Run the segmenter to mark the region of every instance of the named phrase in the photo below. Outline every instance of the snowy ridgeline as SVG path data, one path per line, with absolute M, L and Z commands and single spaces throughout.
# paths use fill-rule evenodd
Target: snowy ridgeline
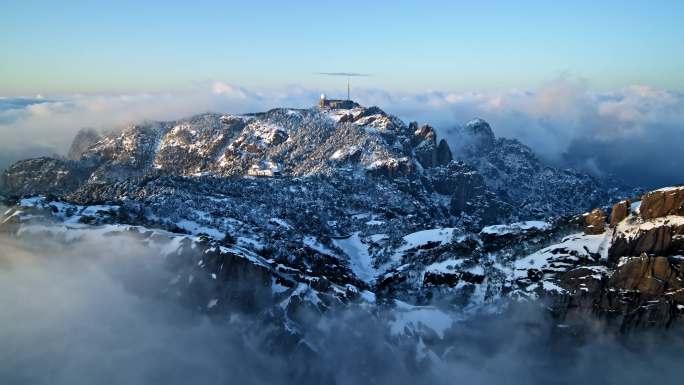
M 185 234 L 177 234 L 160 230 L 156 233 L 175 239 L 170 245 L 180 245 L 179 239 L 187 239 L 197 243 L 202 239 L 210 239 L 216 242 L 224 242 L 228 235 L 231 239 L 230 246 L 220 246 L 223 251 L 234 253 L 262 266 L 267 266 L 275 260 L 262 257 L 264 250 L 268 249 L 269 239 L 263 232 L 278 231 L 290 237 L 287 247 L 302 247 L 318 254 L 331 258 L 350 271 L 354 278 L 371 287 L 379 280 L 389 275 L 411 271 L 415 288 L 424 285 L 425 274 L 469 274 L 475 277 L 483 277 L 477 286 L 479 294 L 470 299 L 484 302 L 488 283 L 486 276 L 495 275 L 516 279 L 525 276 L 527 269 L 543 269 L 554 263 L 555 253 L 549 252 L 553 247 L 540 251 L 512 263 L 497 258 L 496 254 L 488 253 L 479 257 L 473 257 L 478 251 L 470 250 L 460 254 L 451 251 L 456 247 L 474 242 L 477 249 L 482 243 L 477 234 L 465 232 L 460 228 L 449 227 L 421 230 L 402 235 L 393 243 L 389 234 L 382 232 L 384 222 L 371 214 L 354 214 L 352 219 L 364 224 L 366 229 L 345 236 L 327 237 L 299 231 L 292 222 L 281 218 L 269 218 L 267 229 L 250 228 L 239 222 L 228 221 L 231 231 L 221 230 L 211 226 L 212 218 L 210 214 L 194 212 L 193 220 L 185 218 L 174 221 L 174 226 Z M 105 223 L 122 214 L 120 206 L 112 205 L 81 206 L 54 201 L 48 202 L 42 196 L 22 200 L 18 208 L 4 219 L 25 215 L 24 210 L 28 208 L 40 208 L 48 210 L 62 224 L 61 231 L 75 238 L 92 223 Z M 542 233 L 550 231 L 552 224 L 540 221 L 528 221 L 503 225 L 496 225 L 483 228 L 480 234 L 491 236 L 529 235 L 535 231 Z M 586 245 L 593 252 L 605 252 L 605 244 L 600 245 L 596 238 L 577 234 L 572 242 L 564 240 L 559 247 L 571 247 L 568 253 L 583 252 Z M 129 231 L 140 226 L 113 224 L 104 226 L 100 232 Z M 276 267 L 284 269 L 293 268 L 280 259 Z M 474 284 L 462 280 L 455 287 L 460 289 Z M 154 223 L 158 218 L 151 214 L 150 222 Z M 318 272 L 310 271 L 309 275 L 316 276 Z M 24 225 L 23 230 L 31 225 Z M 435 255 L 429 258 L 425 255 Z
M 530 230 L 537 231 L 543 231 L 550 230 L 552 226 L 550 223 L 543 221 L 525 221 L 508 224 L 486 226 L 480 232 L 481 234 L 496 235 L 500 235 L 519 234 Z

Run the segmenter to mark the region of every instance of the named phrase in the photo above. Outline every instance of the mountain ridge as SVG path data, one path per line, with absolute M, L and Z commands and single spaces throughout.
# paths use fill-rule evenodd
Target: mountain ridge
M 347 174 L 374 177 L 405 178 L 412 181 L 434 180 L 436 175 L 444 177 L 427 188 L 451 196 L 456 188 L 459 195 L 456 212 L 461 212 L 467 200 L 479 196 L 488 196 L 487 200 L 501 208 L 500 220 L 515 211 L 518 219 L 536 219 L 544 216 L 577 213 L 608 202 L 610 190 L 594 177 L 575 171 L 557 169 L 540 161 L 528 147 L 516 141 L 495 137 L 491 128 L 483 119 L 474 120 L 463 126 L 453 153 L 445 139 L 437 140 L 436 131 L 429 125 L 408 124 L 376 107 L 356 106 L 349 109 L 318 108 L 302 109 L 277 108 L 261 113 L 238 115 L 206 113 L 170 122 L 150 122 L 130 126 L 120 132 L 97 136 L 90 130 L 81 131 L 74 140 L 68 160 L 41 158 L 15 163 L 2 176 L 9 196 L 68 189 L 87 184 L 108 183 L 133 178 L 152 178 L 160 176 L 195 177 L 205 175 L 220 177 L 261 176 L 297 177 L 318 175 Z M 461 170 L 461 177 L 451 178 L 446 174 L 455 169 Z M 472 180 L 455 186 L 444 180 Z M 451 160 L 465 162 L 465 166 L 449 166 Z M 485 135 L 477 139 L 473 136 L 479 129 Z M 472 171 L 481 176 L 468 177 Z M 54 168 L 56 173 L 43 173 Z

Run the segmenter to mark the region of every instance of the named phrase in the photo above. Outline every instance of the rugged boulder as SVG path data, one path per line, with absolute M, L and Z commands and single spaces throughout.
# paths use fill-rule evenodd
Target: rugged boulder
M 567 324 L 583 323 L 588 319 L 601 320 L 604 324 L 624 332 L 628 330 L 655 327 L 669 327 L 683 314 L 684 306 L 684 258 L 680 256 L 649 256 L 644 253 L 639 256 L 627 256 L 606 260 L 602 256 L 608 235 L 602 237 L 595 235 L 574 235 L 563 240 L 560 244 L 543 249 L 515 263 L 520 269 L 515 282 L 521 287 L 521 296 L 541 296 L 550 299 L 552 312 L 560 322 Z
M 611 226 L 615 226 L 608 255 L 611 261 L 617 261 L 620 257 L 640 255 L 644 253 L 650 256 L 665 256 L 684 255 L 684 216 L 679 214 L 684 197 L 684 187 L 673 187 L 653 191 L 644 195 L 641 202 L 636 204 L 636 213 L 629 213 L 630 207 L 629 201 L 618 202 L 614 207 L 611 216 Z
M 433 128 L 428 125 L 423 125 L 419 126 L 417 122 L 414 121 L 409 124 L 409 128 L 413 133 L 412 141 L 412 145 L 415 146 L 424 141 L 429 141 L 436 142 L 436 135 Z
M 423 125 L 419 127 L 415 121 L 409 125 L 409 129 L 413 131 L 414 135 L 411 141 L 414 151 L 418 160 L 423 167 L 433 167 L 448 164 L 452 159 L 451 151 L 446 141 L 442 139 L 437 145 L 436 134 L 433 128 L 428 125 Z
M 672 215 L 684 215 L 684 186 L 679 186 L 677 187 L 671 187 L 649 192 L 643 196 L 640 208 L 640 214 L 642 218 L 646 220 Z
M 631 202 L 628 200 L 623 200 L 614 204 L 612 207 L 610 217 L 610 228 L 616 228 L 617 224 L 626 218 L 630 213 Z
M 439 165 L 447 164 L 453 160 L 453 157 L 449 145 L 445 139 L 441 139 L 437 147 L 436 154 L 436 160 Z
M 584 233 L 590 235 L 595 235 L 605 233 L 606 216 L 604 211 L 600 208 L 596 208 L 589 213 L 584 215 L 585 224 Z

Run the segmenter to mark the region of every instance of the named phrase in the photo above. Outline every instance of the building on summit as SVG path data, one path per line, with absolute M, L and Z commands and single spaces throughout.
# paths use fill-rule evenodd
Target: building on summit
M 322 94 L 319 103 L 319 107 L 323 109 L 351 109 L 360 105 L 351 100 L 347 99 L 348 100 L 336 99 L 327 99 L 325 94 Z

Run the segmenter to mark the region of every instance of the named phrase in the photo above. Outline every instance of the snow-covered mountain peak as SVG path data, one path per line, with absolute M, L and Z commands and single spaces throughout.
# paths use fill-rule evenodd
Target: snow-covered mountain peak
M 365 107 L 349 101 L 330 101 L 333 104 L 306 109 L 276 108 L 265 112 L 246 114 L 202 114 L 175 121 L 135 124 L 122 131 L 97 137 L 86 131 L 75 139 L 70 161 L 48 158 L 16 163 L 5 175 L 10 194 L 24 194 L 40 192 L 71 191 L 76 187 L 86 188 L 129 181 L 133 178 L 152 179 L 163 177 L 264 177 L 271 178 L 352 176 L 366 179 L 372 184 L 379 178 L 386 178 L 396 186 L 404 183 L 411 190 L 431 194 L 447 203 L 446 211 L 457 216 L 467 215 L 471 224 L 485 224 L 497 220 L 520 220 L 539 219 L 548 215 L 578 212 L 596 206 L 607 199 L 606 189 L 590 176 L 544 165 L 529 148 L 514 140 L 495 138 L 489 123 L 477 118 L 448 133 L 451 143 L 439 137 L 431 126 L 415 122 L 407 123 L 377 107 Z
M 484 119 L 476 118 L 459 127 L 456 127 L 453 131 L 457 137 L 455 145 L 455 152 L 461 157 L 467 157 L 489 152 L 494 147 L 495 141 L 495 136 L 491 127 Z

